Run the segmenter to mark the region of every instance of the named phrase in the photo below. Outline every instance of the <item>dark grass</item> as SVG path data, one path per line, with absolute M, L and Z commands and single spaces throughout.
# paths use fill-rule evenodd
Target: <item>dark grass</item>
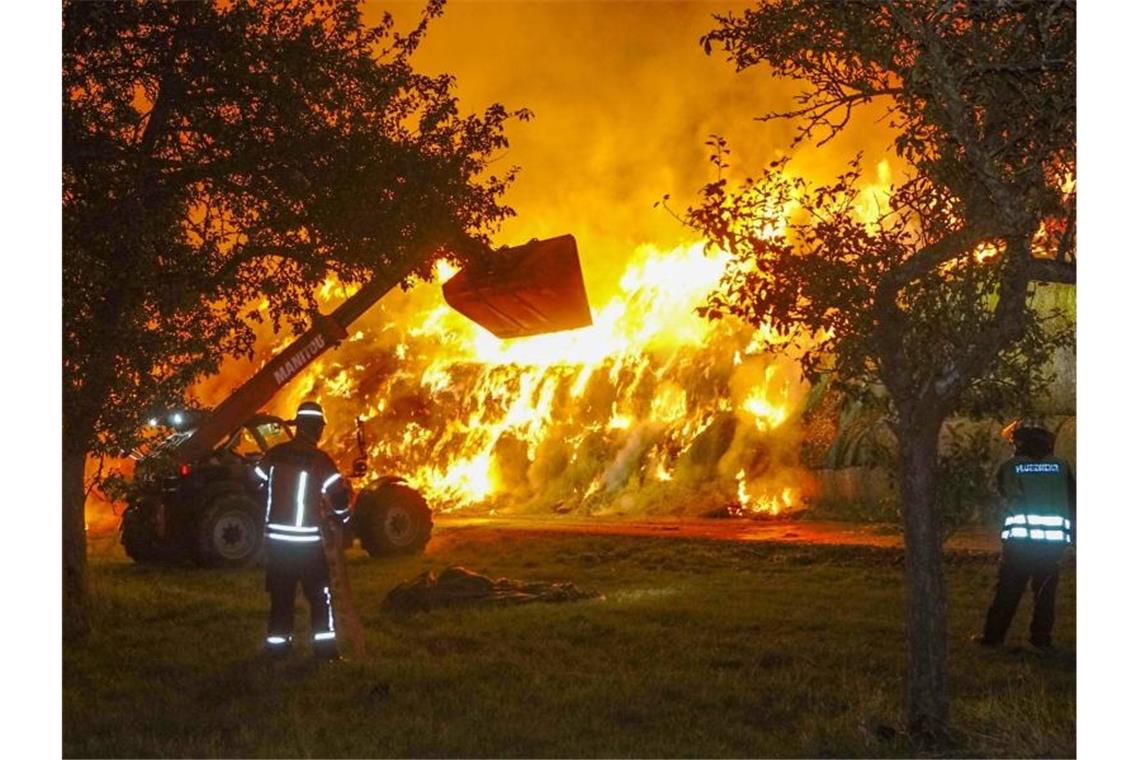
M 471 528 L 440 531 L 425 556 L 381 561 L 353 551 L 349 564 L 368 639 L 368 658 L 316 668 L 301 651 L 286 663 L 268 664 L 259 659 L 266 601 L 258 570 L 217 572 L 133 565 L 106 539 L 92 550 L 97 629 L 87 645 L 64 650 L 64 756 L 436 757 L 441 756 L 909 756 L 917 753 L 900 730 L 905 659 L 900 551 L 881 549 L 508 532 Z M 1014 624 L 1010 649 L 983 650 L 967 641 L 981 622 L 995 575 L 995 557 L 953 554 L 949 563 L 954 745 L 942 753 L 955 756 L 1075 756 L 1075 571 L 1067 562 L 1058 592 L 1057 652 L 1042 656 L 1023 647 L 1029 597 Z M 397 618 L 380 612 L 380 600 L 397 581 L 451 564 L 514 578 L 564 580 L 604 593 L 604 598 L 573 603 L 442 611 Z M 299 601 L 298 634 L 305 631 L 304 603 Z

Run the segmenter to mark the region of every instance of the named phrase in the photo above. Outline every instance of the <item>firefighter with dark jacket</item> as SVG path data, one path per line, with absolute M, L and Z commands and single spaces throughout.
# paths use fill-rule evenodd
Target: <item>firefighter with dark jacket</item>
M 994 598 L 987 614 L 983 633 L 973 639 L 981 645 L 996 646 L 1003 642 L 1027 583 L 1033 592 L 1033 611 L 1030 629 L 1030 644 L 1039 648 L 1051 648 L 1055 596 L 1058 582 L 1060 561 L 1074 540 L 1076 515 L 1075 478 L 1068 462 L 1053 455 L 1053 435 L 1038 421 L 1027 419 L 1014 422 L 1002 432 L 1014 444 L 1015 454 L 1000 465 L 997 474 L 997 489 L 1003 500 L 1002 553 Z
M 270 606 L 266 650 L 272 656 L 283 656 L 291 650 L 296 589 L 299 584 L 307 600 L 310 612 L 313 655 L 323 659 L 337 659 L 338 653 L 328 569 L 321 542 L 321 519 L 346 523 L 349 516 L 350 491 L 331 458 L 317 446 L 326 423 L 319 403 L 307 401 L 299 405 L 295 418 L 296 434 L 292 440 L 273 447 L 263 457 L 254 472 L 266 483 L 266 588 L 270 596 Z M 321 509 L 327 500 L 328 510 Z

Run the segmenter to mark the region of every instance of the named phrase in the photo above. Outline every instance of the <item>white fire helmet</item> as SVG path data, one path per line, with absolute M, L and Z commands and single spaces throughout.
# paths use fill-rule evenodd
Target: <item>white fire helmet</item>
M 317 423 L 321 425 L 326 423 L 322 407 L 317 401 L 305 401 L 300 404 L 297 410 L 295 418 L 295 423 Z

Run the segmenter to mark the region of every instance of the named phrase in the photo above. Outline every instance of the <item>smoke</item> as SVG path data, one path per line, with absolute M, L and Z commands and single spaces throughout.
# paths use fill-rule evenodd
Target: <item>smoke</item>
M 454 73 L 461 102 L 474 111 L 492 102 L 531 109 L 536 119 L 509 129 L 511 147 L 499 161 L 523 168 L 507 199 L 519 214 L 504 227 L 501 242 L 514 243 L 571 232 L 577 237 L 584 262 L 587 287 L 593 299 L 609 299 L 632 251 L 646 242 L 667 249 L 694 241 L 693 233 L 655 203 L 668 193 L 674 208 L 683 209 L 702 185 L 714 177 L 705 142 L 713 133 L 728 138 L 730 172 L 745 177 L 787 150 L 794 134 L 790 122 L 756 122 L 759 114 L 792 108 L 799 83 L 774 79 L 766 65 L 737 72 L 721 52 L 706 55 L 698 40 L 715 27 L 713 13 L 740 12 L 751 4 L 726 2 L 473 2 L 451 0 L 442 18 L 435 20 L 413 62 L 428 73 Z M 873 113 L 822 150 L 799 150 L 788 170 L 820 179 L 832 178 L 858 149 L 865 149 L 871 165 L 888 157 L 888 137 Z M 391 8 L 400 27 L 411 28 L 419 3 L 367 3 L 366 20 Z

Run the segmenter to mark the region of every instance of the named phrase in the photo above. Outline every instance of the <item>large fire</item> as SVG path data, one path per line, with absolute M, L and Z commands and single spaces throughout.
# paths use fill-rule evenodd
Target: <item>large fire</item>
M 349 330 L 352 336 L 295 379 L 270 404 L 269 411 L 290 417 L 302 398 L 320 398 L 331 418 L 325 442 L 346 470 L 355 456 L 355 419 L 362 418 L 374 474 L 401 474 L 423 490 L 437 511 L 460 510 L 645 514 L 778 513 L 803 505 L 812 479 L 800 466 L 800 415 L 808 390 L 792 360 L 764 350 L 776 337 L 731 320 L 708 322 L 693 313 L 725 269 L 725 257 L 706 254 L 673 217 L 651 207 L 665 193 L 688 194 L 708 180 L 707 135 L 723 135 L 732 147 L 733 170 L 765 165 L 789 146 L 790 132 L 754 121 L 756 114 L 788 107 L 800 87 L 755 68 L 738 72 L 697 43 L 714 25 L 708 5 L 672 2 L 653 7 L 655 24 L 644 25 L 645 9 L 633 3 L 455 4 L 434 22 L 414 63 L 429 73 L 453 73 L 465 108 L 478 109 L 494 102 L 533 110 L 535 122 L 517 126 L 502 162 L 524 169 L 505 200 L 519 212 L 497 235 L 497 242 L 514 243 L 571 232 L 578 238 L 595 325 L 575 332 L 501 342 L 444 305 L 438 285 L 452 274 L 441 267 L 437 281 L 390 294 Z M 866 211 L 876 210 L 890 182 L 889 141 L 873 118 L 819 150 L 797 154 L 788 170 L 812 178 L 833 178 L 857 149 L 870 151 Z M 217 375 L 201 379 L 189 394 L 201 405 L 213 407 L 291 339 L 263 332 L 255 361 L 227 360 Z M 402 30 L 414 28 L 421 4 L 365 3 L 365 19 L 374 24 L 390 6 Z M 326 313 L 348 294 L 330 281 L 320 294 Z M 743 7 L 726 0 L 720 10 Z
M 798 465 L 798 415 L 807 390 L 793 361 L 764 351 L 775 336 L 732 320 L 708 321 L 695 314 L 724 271 L 728 256 L 705 253 L 700 242 L 664 251 L 647 244 L 633 251 L 613 297 L 595 306 L 593 327 L 502 342 L 449 308 L 441 298 L 437 281 L 386 297 L 344 344 L 314 364 L 273 405 L 284 416 L 303 398 L 319 398 L 331 419 L 326 439 L 346 466 L 355 455 L 355 418 L 363 420 L 373 475 L 400 474 L 422 490 L 437 511 L 459 510 L 651 514 L 778 513 L 801 505 L 809 478 Z M 437 278 L 444 281 L 455 270 L 440 265 Z M 324 294 L 332 300 L 341 289 L 333 286 Z
M 532 109 L 537 119 L 513 132 L 504 161 L 524 168 L 505 200 L 519 213 L 498 232 L 501 243 L 572 232 L 578 238 L 595 325 L 573 332 L 502 342 L 445 306 L 438 286 L 455 272 L 441 264 L 435 281 L 388 295 L 354 326 L 350 338 L 315 362 L 271 402 L 269 411 L 289 417 L 303 398 L 319 398 L 331 417 L 325 442 L 346 470 L 356 456 L 355 419 L 363 420 L 373 475 L 401 474 L 423 491 L 437 511 L 460 510 L 645 514 L 780 513 L 803 505 L 813 482 L 800 463 L 800 416 L 808 392 L 791 357 L 766 351 L 779 338 L 728 319 L 710 322 L 694 313 L 725 270 L 725 255 L 706 255 L 671 215 L 649 211 L 664 192 L 689 193 L 709 179 L 707 135 L 723 135 L 733 150 L 731 175 L 786 155 L 792 128 L 753 119 L 757 114 L 793 108 L 799 85 L 757 67 L 738 72 L 716 56 L 705 55 L 697 41 L 714 26 L 709 6 L 699 3 L 656 4 L 651 25 L 638 3 L 456 4 L 434 23 L 414 61 L 427 72 L 455 74 L 465 107 L 480 108 L 493 102 Z M 866 151 L 868 172 L 854 210 L 870 225 L 890 203 L 894 157 L 882 114 L 872 110 L 823 148 L 795 152 L 786 170 L 809 179 L 830 182 L 857 151 Z M 189 394 L 201 405 L 214 406 L 291 340 L 264 332 L 254 361 L 227 360 L 219 374 L 200 380 Z M 421 3 L 393 6 L 400 29 L 415 28 Z M 327 313 L 349 293 L 330 280 L 319 295 Z M 390 4 L 364 4 L 365 19 L 376 24 Z M 1000 257 L 999 248 L 986 244 L 975 251 L 979 261 Z M 763 237 L 788 234 L 784 224 L 756 231 Z M 744 7 L 724 0 L 720 10 Z

